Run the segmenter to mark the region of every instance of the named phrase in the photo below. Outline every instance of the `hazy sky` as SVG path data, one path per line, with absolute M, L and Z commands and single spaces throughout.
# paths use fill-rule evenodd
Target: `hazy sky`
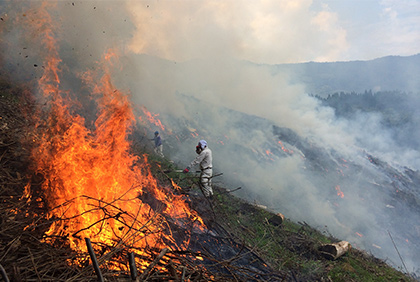
M 315 61 L 334 61 L 367 60 L 390 55 L 412 55 L 420 52 L 420 0 L 254 0 L 208 0 L 204 1 L 180 0 L 146 1 L 127 1 L 137 30 L 130 46 L 134 52 L 145 53 L 176 61 L 183 61 L 203 57 L 219 57 L 224 56 L 270 64 Z

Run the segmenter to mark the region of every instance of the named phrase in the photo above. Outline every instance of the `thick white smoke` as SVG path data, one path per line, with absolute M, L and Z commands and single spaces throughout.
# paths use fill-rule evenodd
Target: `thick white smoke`
M 400 165 L 416 158 L 404 159 L 407 155 L 416 156 L 398 146 L 387 129 L 382 126 L 378 115 L 356 116 L 353 121 L 336 119 L 333 109 L 321 106 L 318 100 L 304 93 L 304 86 L 289 82 L 287 73 L 272 73 L 268 67 L 254 65 L 250 63 L 227 60 L 196 60 L 185 63 L 174 63 L 144 56 L 133 56 L 131 61 L 148 75 L 143 77 L 140 73 L 127 80 L 130 89 L 135 89 L 137 94 L 132 98 L 140 104 L 146 99 L 148 108 L 156 112 L 169 115 L 169 119 L 163 119 L 176 132 L 182 132 L 189 125 L 194 127 L 199 134 L 198 138 L 167 146 L 177 148 L 170 151 L 171 158 L 185 167 L 194 156 L 195 143 L 203 137 L 214 151 L 214 170 L 225 173 L 223 179 L 227 185 L 244 187 L 238 194 L 247 200 L 268 206 L 271 210 L 284 213 L 288 217 L 297 221 L 304 221 L 320 229 L 326 229 L 337 237 L 348 240 L 356 246 L 366 249 L 398 266 L 400 261 L 390 241 L 382 214 L 387 214 L 392 200 L 384 191 L 373 197 L 367 186 L 368 180 L 388 179 L 373 167 L 364 154 L 366 151 L 394 164 L 399 161 Z M 304 139 L 326 152 L 325 158 L 331 158 L 343 171 L 336 170 L 335 174 L 345 174 L 346 180 L 340 180 L 336 177 L 318 175 L 309 168 L 305 168 L 305 158 L 299 152 L 287 157 L 269 156 L 265 151 L 280 147 L 270 124 L 291 129 Z M 346 196 L 337 206 L 331 199 L 338 184 Z M 340 164 L 340 157 L 356 165 L 357 169 L 346 169 L 345 164 Z M 410 261 L 408 253 L 404 253 L 407 265 L 413 270 L 416 266 L 416 261 Z M 228 137 L 222 147 L 216 143 L 225 135 Z M 243 116 L 237 115 L 235 111 L 246 114 L 250 120 L 243 120 Z M 415 219 L 416 214 L 406 213 L 407 218 Z M 409 248 L 400 247 L 400 251 L 409 252 Z M 154 93 L 145 99 L 143 93 Z M 251 122 L 253 118 L 266 121 Z M 196 99 L 201 102 L 194 103 L 189 100 Z M 176 123 L 174 119 L 188 122 Z M 416 162 L 409 165 L 415 169 Z M 339 152 L 339 158 L 332 152 Z M 233 111 L 219 109 L 226 108 Z M 256 154 L 249 153 L 256 150 Z

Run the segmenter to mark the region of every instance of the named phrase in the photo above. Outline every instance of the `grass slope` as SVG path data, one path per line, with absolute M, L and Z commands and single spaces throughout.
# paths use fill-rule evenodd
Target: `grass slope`
M 297 223 L 284 219 L 262 207 L 251 204 L 235 196 L 226 187 L 214 187 L 215 195 L 212 202 L 214 213 L 202 209 L 203 201 L 192 202 L 192 207 L 198 211 L 211 226 L 221 226 L 235 240 L 242 243 L 254 252 L 275 270 L 282 272 L 288 272 L 294 281 L 414 281 L 414 279 L 400 271 L 393 268 L 383 261 L 363 251 L 353 248 L 344 255 L 335 260 L 325 258 L 318 250 L 321 245 L 341 241 L 328 234 L 323 234 L 305 223 Z M 172 179 L 183 189 L 186 194 L 201 195 L 197 183 L 198 177 L 194 178 L 189 174 L 169 173 L 163 177 Z M 158 178 L 163 172 L 177 169 L 172 163 L 167 160 L 151 156 L 149 160 Z
M 224 187 L 215 187 L 215 196 L 211 206 L 206 207 L 196 183 L 197 177 L 176 173 L 164 173 L 164 171 L 176 169 L 170 161 L 158 158 L 151 154 L 149 160 L 152 171 L 157 179 L 164 184 L 172 180 L 180 186 L 185 194 L 192 196 L 191 204 L 203 217 L 209 227 L 216 227 L 222 230 L 237 242 L 241 243 L 265 261 L 274 270 L 285 273 L 295 281 L 412 281 L 410 277 L 399 271 L 389 266 L 383 261 L 361 251 L 353 249 L 337 260 L 328 260 L 319 253 L 318 248 L 321 244 L 339 241 L 333 237 L 321 233 L 304 223 L 294 223 L 287 219 L 282 221 L 278 216 L 262 208 L 246 202 L 236 197 Z M 0 230 L 0 251 L 6 255 L 0 256 L 0 265 L 9 270 L 13 269 L 14 277 L 32 276 L 39 277 L 40 269 L 33 269 L 29 264 L 26 268 L 16 263 L 16 259 L 21 261 L 25 257 L 34 264 L 34 258 L 30 250 L 38 249 L 40 243 L 35 233 L 23 232 L 22 228 L 26 225 L 19 226 L 12 222 L 18 222 L 16 218 L 6 217 L 6 211 L 15 204 L 19 204 L 19 198 L 27 181 L 22 175 L 28 175 L 28 154 L 22 140 L 26 140 L 25 135 L 25 129 L 30 121 L 21 113 L 22 106 L 28 107 L 32 101 L 22 94 L 26 92 L 2 79 L 0 83 L 0 149 L 1 173 L 0 182 L 1 210 L 5 211 L 0 219 L 0 224 L 11 226 L 9 230 Z M 57 264 L 61 261 L 62 265 L 61 277 L 69 277 L 79 270 L 68 270 L 64 260 L 55 255 L 47 259 L 55 258 Z M 10 253 L 20 229 L 21 231 L 18 250 L 22 253 L 20 257 L 13 258 L 18 252 Z M 133 148 L 133 153 L 143 154 L 144 147 Z M 48 273 L 52 278 L 60 271 L 56 270 Z M 51 252 L 58 250 L 44 245 Z M 62 278 L 55 281 L 66 281 L 68 278 Z M 39 260 L 47 261 L 44 255 Z M 39 252 L 48 256 L 48 252 Z M 67 251 L 63 249 L 64 254 L 68 255 Z M 25 233 L 28 238 L 23 240 Z

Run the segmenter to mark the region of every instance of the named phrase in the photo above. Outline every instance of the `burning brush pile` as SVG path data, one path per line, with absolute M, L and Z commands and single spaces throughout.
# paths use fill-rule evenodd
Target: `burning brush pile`
M 191 208 L 187 197 L 177 192 L 180 188 L 169 179 L 159 180 L 152 175 L 146 154 L 141 156 L 132 153 L 128 139 L 135 122 L 135 116 L 128 96 L 113 86 L 109 69 L 116 58 L 115 52 L 109 51 L 104 55 L 97 71 L 88 71 L 80 75 L 84 88 L 89 90 L 90 101 L 79 101 L 76 94 L 62 86 L 62 62 L 49 15 L 42 7 L 31 20 L 30 26 L 37 31 L 45 52 L 42 75 L 24 89 L 13 88 L 7 81 L 2 84 L 0 159 L 2 165 L 1 176 L 0 261 L 3 280 L 20 281 L 60 281 L 123 280 L 160 281 L 164 280 L 187 281 L 229 280 L 234 278 L 242 280 L 257 279 L 270 272 L 266 266 L 250 253 L 245 256 L 237 256 L 243 247 L 231 241 L 218 239 L 211 234 L 202 218 Z M 215 248 L 221 254 L 232 254 L 236 258 L 214 255 L 208 248 Z M 242 266 L 234 263 L 242 260 Z M 90 113 L 93 108 L 96 115 Z

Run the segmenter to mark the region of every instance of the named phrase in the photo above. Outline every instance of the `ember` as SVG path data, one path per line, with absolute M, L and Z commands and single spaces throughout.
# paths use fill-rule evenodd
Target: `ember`
M 337 195 L 342 198 L 344 198 L 344 194 L 341 190 L 339 185 L 335 186 L 335 188 L 336 192 L 337 190 Z
M 281 141 L 278 141 L 278 143 L 281 147 L 281 149 L 285 152 L 289 154 L 293 154 L 294 153 L 293 150 L 289 150 L 285 148 L 285 147 Z

